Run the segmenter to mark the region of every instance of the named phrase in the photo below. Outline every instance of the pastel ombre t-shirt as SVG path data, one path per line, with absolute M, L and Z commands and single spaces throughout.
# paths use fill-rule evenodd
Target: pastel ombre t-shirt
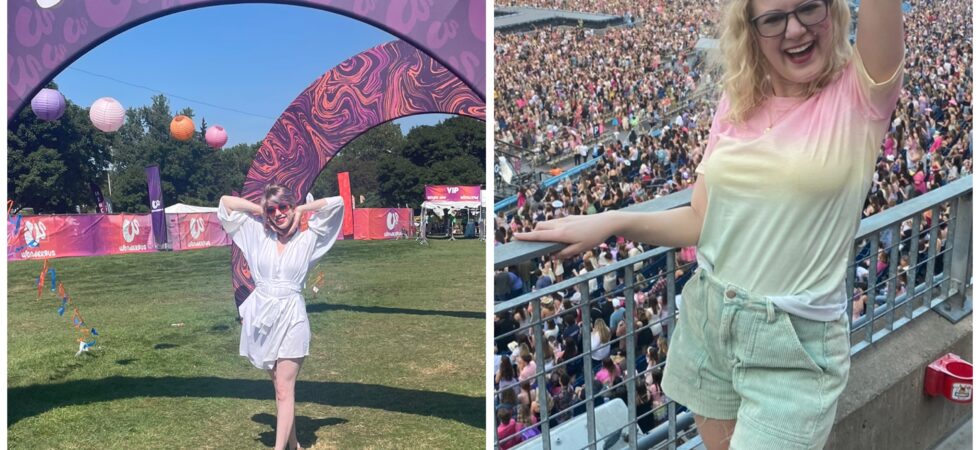
M 771 98 L 738 127 L 725 120 L 730 103 L 724 95 L 715 114 L 704 159 L 695 171 L 705 178 L 708 203 L 698 246 L 698 260 L 719 278 L 754 293 L 769 297 L 779 309 L 810 320 L 827 321 L 839 319 L 846 309 L 845 276 L 849 249 L 859 225 L 861 209 L 869 189 L 878 152 L 901 89 L 901 67 L 889 80 L 877 84 L 869 77 L 856 50 L 839 77 L 810 98 Z

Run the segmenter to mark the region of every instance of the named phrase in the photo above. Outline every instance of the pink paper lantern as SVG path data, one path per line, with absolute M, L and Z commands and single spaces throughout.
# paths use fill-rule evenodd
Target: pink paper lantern
M 95 101 L 90 108 L 90 119 L 94 126 L 100 130 L 106 132 L 115 132 L 122 126 L 125 120 L 125 110 L 121 104 L 113 98 L 109 97 L 103 97 Z
M 36 116 L 41 120 L 46 121 L 54 121 L 59 119 L 65 111 L 66 105 L 65 98 L 59 91 L 52 89 L 44 88 L 31 100 L 31 107 Z
M 204 137 L 209 146 L 216 149 L 220 149 L 227 141 L 228 137 L 224 128 L 219 125 L 209 126 Z

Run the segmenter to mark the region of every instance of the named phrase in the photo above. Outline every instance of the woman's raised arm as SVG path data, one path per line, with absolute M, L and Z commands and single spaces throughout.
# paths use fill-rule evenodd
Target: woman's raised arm
M 219 201 L 227 209 L 233 211 L 238 211 L 260 216 L 263 212 L 261 206 L 243 198 L 232 196 L 222 196 Z
M 896 71 L 901 63 L 904 50 L 904 27 L 902 17 L 901 0 L 861 0 L 858 17 L 856 45 L 863 61 L 867 72 L 871 79 L 877 83 L 887 81 Z

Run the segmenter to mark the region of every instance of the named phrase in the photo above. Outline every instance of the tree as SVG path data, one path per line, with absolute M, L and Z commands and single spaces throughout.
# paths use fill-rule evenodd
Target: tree
M 225 171 L 235 166 L 235 158 L 224 159 L 214 150 L 208 147 L 200 134 L 185 142 L 176 141 L 169 135 L 169 126 L 174 115 L 165 96 L 159 95 L 153 97 L 150 105 L 132 109 L 127 112 L 127 122 L 118 134 L 118 139 L 114 148 L 113 201 L 120 211 L 148 212 L 148 195 L 144 168 L 154 164 L 160 167 L 161 187 L 165 203 L 182 202 L 194 204 L 216 204 L 221 195 L 230 193 L 232 178 Z M 185 108 L 177 113 L 193 118 L 194 112 L 189 108 Z M 202 131 L 207 125 L 202 120 Z
M 350 143 L 339 152 L 319 176 L 312 190 L 315 196 L 337 195 L 336 173 L 346 171 L 350 172 L 352 194 L 357 198 L 363 195 L 366 200 L 363 207 L 389 207 L 403 204 L 418 205 L 424 199 L 424 184 L 483 185 L 485 177 L 485 130 L 483 122 L 464 117 L 454 117 L 433 126 L 418 126 L 403 136 L 398 125 L 387 123 L 370 130 Z
M 367 201 L 363 207 L 384 207 L 378 194 L 379 186 L 379 163 L 386 156 L 399 154 L 404 145 L 405 139 L 398 125 L 388 121 L 369 130 L 349 143 L 331 160 L 319 175 L 311 190 L 315 197 L 320 197 L 338 195 L 337 174 L 341 172 L 349 172 L 352 192 L 355 196 L 364 195 Z
M 25 108 L 10 122 L 8 130 L 8 197 L 21 206 L 32 207 L 38 213 L 74 213 L 77 206 L 88 210 L 95 202 L 89 183 L 100 184 L 109 160 L 109 150 L 112 139 L 111 135 L 101 132 L 91 125 L 87 110 L 81 108 L 70 101 L 66 101 L 66 111 L 58 121 L 47 122 L 39 120 L 29 108 Z

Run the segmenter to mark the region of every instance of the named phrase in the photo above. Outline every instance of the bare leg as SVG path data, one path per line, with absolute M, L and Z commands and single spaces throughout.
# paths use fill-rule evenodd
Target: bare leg
M 295 419 L 294 419 L 292 428 L 291 429 L 289 440 L 289 444 L 294 448 L 298 450 L 302 450 L 299 444 L 298 443 L 296 432 L 296 428 Z
M 298 444 L 295 435 L 295 383 L 304 358 L 279 359 L 274 370 L 274 379 L 277 408 L 277 417 L 275 450 L 286 450 L 287 444 L 291 448 L 297 448 Z
M 695 414 L 695 421 L 698 431 L 707 450 L 728 450 L 731 439 L 735 430 L 736 420 L 722 420 L 706 418 Z

